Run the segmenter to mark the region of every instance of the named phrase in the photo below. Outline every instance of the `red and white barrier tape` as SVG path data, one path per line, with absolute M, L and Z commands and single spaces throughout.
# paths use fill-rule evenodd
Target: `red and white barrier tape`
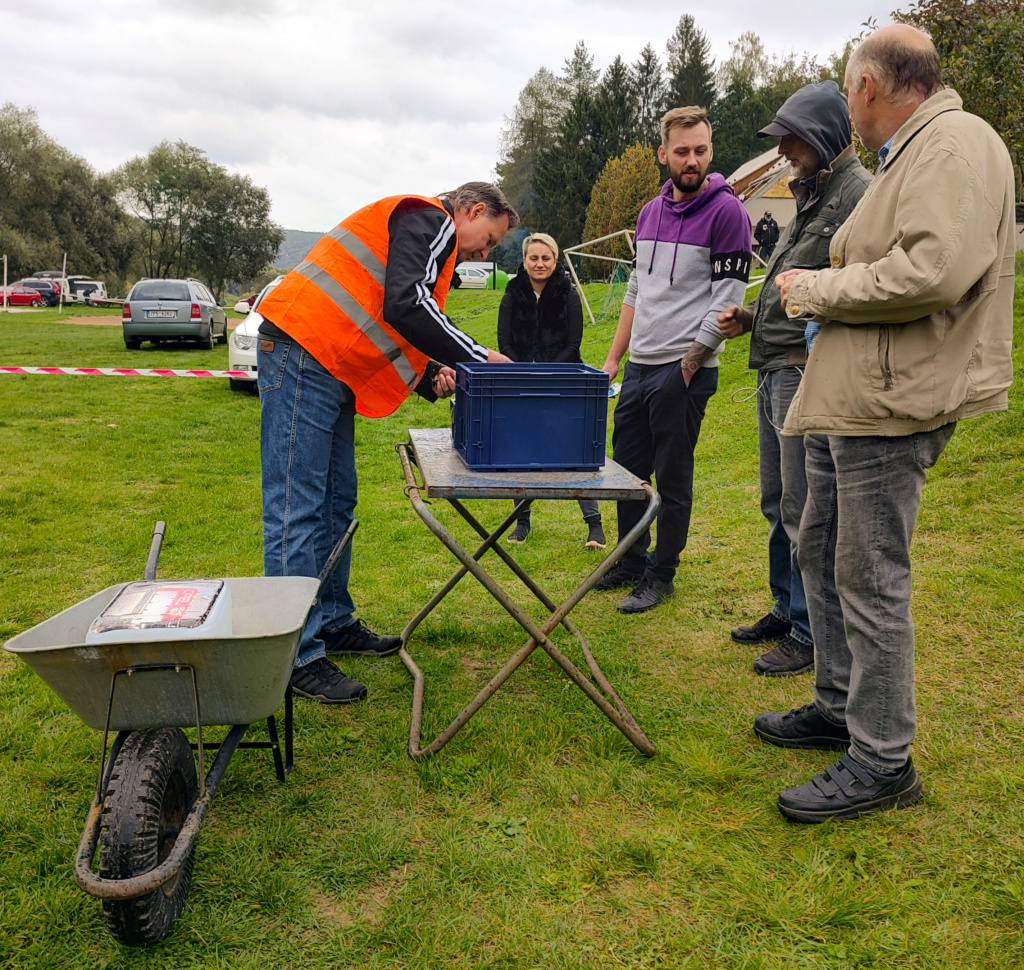
M 32 374 L 86 376 L 178 377 L 249 378 L 255 377 L 252 372 L 244 371 L 184 370 L 117 368 L 97 368 L 83 367 L 77 368 L 55 367 L 10 367 L 0 366 L 0 374 Z

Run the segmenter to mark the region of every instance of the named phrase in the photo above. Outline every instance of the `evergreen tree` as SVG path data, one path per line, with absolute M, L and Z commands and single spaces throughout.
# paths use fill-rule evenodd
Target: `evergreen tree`
M 710 58 L 711 42 L 706 33 L 698 28 L 692 15 L 685 14 L 680 19 L 675 31 L 666 44 L 668 81 L 665 104 L 666 108 L 695 105 L 710 109 L 715 99 L 715 84 L 714 61 Z
M 578 90 L 582 88 L 592 92 L 598 80 L 599 72 L 594 65 L 594 59 L 587 49 L 584 41 L 580 40 L 576 44 L 572 56 L 565 60 L 560 78 L 565 94 L 565 102 L 566 108 Z
M 661 63 L 654 49 L 648 44 L 642 50 L 638 59 L 632 66 L 631 76 L 635 106 L 637 135 L 641 143 L 657 148 L 661 143 L 660 121 L 666 96 Z
M 592 187 L 603 163 L 598 153 L 594 133 L 597 127 L 594 95 L 590 87 L 582 85 L 576 89 L 561 120 L 553 144 L 543 154 L 538 167 L 537 190 L 542 200 L 541 223 L 543 229 L 554 237 L 562 248 L 580 243 Z
M 637 110 L 629 69 L 620 56 L 616 56 L 602 78 L 595 95 L 595 106 L 597 129 L 595 136 L 597 153 L 604 160 L 621 155 L 628 145 L 635 141 L 637 133 Z
M 528 82 L 521 92 L 515 109 L 511 118 L 507 118 L 500 142 L 500 159 L 496 166 L 498 184 L 520 215 L 524 227 L 538 227 L 543 202 L 537 188 L 538 167 L 542 156 L 552 145 L 565 102 L 562 83 L 549 69 L 541 68 Z M 514 246 L 515 252 L 510 258 L 517 258 L 518 249 Z

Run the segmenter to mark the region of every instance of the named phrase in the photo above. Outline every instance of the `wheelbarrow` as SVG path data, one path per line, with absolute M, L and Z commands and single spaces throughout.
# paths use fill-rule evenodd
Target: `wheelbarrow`
M 155 595 L 163 584 L 154 581 L 165 525 L 156 523 L 143 583 L 113 585 L 9 640 L 3 647 L 26 662 L 88 726 L 103 731 L 99 781 L 75 859 L 74 878 L 81 889 L 101 899 L 108 928 L 121 943 L 141 947 L 167 938 L 184 907 L 191 880 L 198 833 L 232 755 L 239 748 L 271 748 L 279 782 L 292 767 L 292 720 L 290 678 L 304 625 L 358 526 L 354 520 L 330 555 L 319 577 L 264 577 L 223 579 L 230 605 L 230 635 L 199 637 L 180 630 L 128 632 L 118 642 L 90 643 L 90 631 L 122 593 L 136 594 L 134 587 L 149 587 Z M 242 741 L 249 725 L 266 719 L 270 741 Z M 204 740 L 204 729 L 212 725 L 231 726 L 220 743 Z M 273 714 L 285 703 L 283 758 Z M 217 750 L 208 773 L 204 772 L 206 751 Z M 196 743 L 189 743 L 183 727 L 196 728 Z M 99 873 L 91 867 L 99 845 Z M 109 733 L 117 734 L 108 752 Z

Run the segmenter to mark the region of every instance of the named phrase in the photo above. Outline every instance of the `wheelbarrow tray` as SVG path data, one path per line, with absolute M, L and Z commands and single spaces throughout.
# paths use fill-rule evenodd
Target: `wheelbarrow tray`
M 245 725 L 268 718 L 282 705 L 307 615 L 318 593 L 319 580 L 305 577 L 225 578 L 231 597 L 232 636 L 228 637 L 184 639 L 144 639 L 98 644 L 84 643 L 90 624 L 128 583 L 111 586 L 7 641 L 4 649 L 21 657 L 89 727 L 104 730 L 114 675 L 131 667 L 131 674 L 117 676 L 109 725 L 112 730 L 129 731 L 160 727 L 194 727 L 199 719 L 203 725 Z

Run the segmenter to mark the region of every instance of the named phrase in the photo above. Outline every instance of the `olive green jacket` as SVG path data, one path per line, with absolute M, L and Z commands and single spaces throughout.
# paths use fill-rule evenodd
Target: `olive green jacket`
M 985 121 L 963 110 L 959 95 L 947 88 L 925 101 L 896 133 L 888 157 L 847 222 L 836 232 L 830 249 L 833 268 L 799 275 L 790 288 L 787 312 L 792 318 L 812 313 L 824 322 L 784 426 L 787 434 L 905 435 L 934 429 L 952 421 L 1007 408 L 1012 362 L 1015 238 L 1014 180 L 1010 157 L 1001 139 Z
M 781 305 L 779 290 L 772 282 L 778 274 L 792 268 L 827 268 L 830 264 L 830 245 L 834 235 L 856 206 L 871 180 L 871 174 L 863 167 L 851 144 L 832 163 L 830 167 L 819 172 L 813 186 L 813 193 L 795 179 L 790 185 L 797 202 L 797 214 L 787 225 L 767 265 L 765 276 L 766 282 L 752 308 L 753 318 L 749 356 L 749 368 L 773 370 L 789 365 L 803 364 L 806 360 L 806 347 L 804 339 L 804 320 L 789 317 Z

